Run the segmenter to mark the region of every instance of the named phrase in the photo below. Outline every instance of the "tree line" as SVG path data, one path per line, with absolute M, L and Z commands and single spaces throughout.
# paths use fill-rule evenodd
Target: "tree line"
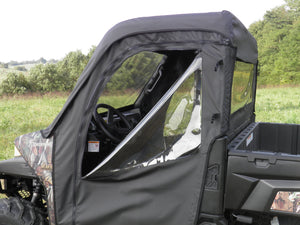
M 82 72 L 93 53 L 95 49 L 94 45 L 86 56 L 79 50 L 68 53 L 63 59 L 55 63 L 51 62 L 42 62 L 33 67 L 28 71 L 26 75 L 21 72 L 12 72 L 8 73 L 6 79 L 4 79 L 0 85 L 0 94 L 24 94 L 30 92 L 38 92 L 43 93 L 56 91 L 67 92 L 72 90 L 79 76 Z
M 59 60 L 52 59 L 48 60 L 48 61 L 42 57 L 40 59 L 36 60 L 30 60 L 19 62 L 17 61 L 13 61 L 13 60 L 7 63 L 1 62 L 0 63 L 0 68 L 7 68 L 12 67 L 16 68 L 17 67 L 21 68 L 24 67 L 25 69 L 24 65 L 33 64 L 40 64 L 53 63 L 57 63 L 58 61 Z
M 250 25 L 249 30 L 256 39 L 257 40 L 259 56 L 259 71 L 260 75 L 258 78 L 258 84 L 265 85 L 300 84 L 300 0 L 285 0 L 285 4 L 266 12 L 262 20 L 254 23 Z

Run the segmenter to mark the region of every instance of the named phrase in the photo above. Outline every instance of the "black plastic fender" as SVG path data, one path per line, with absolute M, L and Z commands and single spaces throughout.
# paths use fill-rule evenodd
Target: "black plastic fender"
M 14 158 L 2 161 L 0 161 L 0 174 L 3 175 L 8 175 L 20 177 L 35 178 L 37 178 L 33 170 L 27 163 L 24 159 L 23 157 L 16 157 Z

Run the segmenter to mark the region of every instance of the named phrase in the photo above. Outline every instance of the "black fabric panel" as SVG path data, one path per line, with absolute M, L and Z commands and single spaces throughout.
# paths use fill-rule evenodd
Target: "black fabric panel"
M 220 67 L 218 70 L 215 70 L 215 66 L 219 61 L 224 59 L 229 47 L 225 46 L 205 45 L 203 48 L 203 57 L 202 96 L 202 144 L 205 150 L 208 151 L 210 143 L 220 132 L 224 115 L 224 112 L 223 112 L 225 85 L 224 86 L 225 78 L 223 68 Z M 219 115 L 215 117 L 214 115 Z
M 204 154 L 202 160 L 205 162 L 198 167 L 204 166 L 205 173 L 200 176 L 204 181 L 207 174 L 208 159 L 206 154 L 210 153 L 212 147 L 212 143 L 219 137 L 220 137 L 226 128 L 228 118 L 224 118 L 228 116 L 228 114 L 225 105 L 230 103 L 224 94 L 227 86 L 225 83 L 227 80 L 231 70 L 232 66 L 230 63 L 234 61 L 233 54 L 234 56 L 235 49 L 229 46 L 205 45 L 202 49 L 203 64 L 202 77 L 202 117 L 201 121 L 202 125 L 201 136 L 201 152 Z M 215 69 L 216 65 L 221 59 L 228 64 Z M 201 203 L 204 196 L 201 193 L 199 203 Z M 199 211 L 206 210 L 203 208 L 203 209 L 199 207 Z M 215 117 L 214 115 L 220 115 Z M 201 206 L 205 207 L 205 204 Z
M 112 43 L 120 39 L 134 34 L 143 33 L 174 31 L 174 30 L 181 31 L 193 30 L 195 31 L 199 30 L 206 31 L 217 32 L 222 34 L 239 49 L 238 56 L 245 60 L 250 62 L 254 60 L 255 61 L 257 56 L 256 43 L 255 39 L 251 35 L 244 26 L 234 15 L 227 11 L 220 12 L 196 14 L 170 15 L 166 16 L 147 17 L 128 20 L 120 23 L 115 26 L 107 33 L 103 39 L 104 44 Z
M 203 172 L 198 165 L 201 163 L 200 152 L 186 157 L 176 161 L 171 161 L 144 168 L 134 168 L 121 173 L 115 173 L 108 177 L 99 177 L 92 181 L 84 180 L 80 183 L 78 191 L 78 204 L 76 220 L 76 224 L 92 225 L 97 224 L 113 225 L 117 224 L 144 225 L 154 224 L 159 225 L 179 225 L 193 225 L 197 213 L 199 196 L 202 183 L 201 176 Z

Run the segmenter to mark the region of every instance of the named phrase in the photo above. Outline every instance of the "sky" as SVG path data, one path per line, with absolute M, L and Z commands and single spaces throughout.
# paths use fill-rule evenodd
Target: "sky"
M 248 28 L 251 23 L 261 20 L 265 12 L 273 8 L 285 4 L 284 0 L 178 0 L 149 0 L 145 1 L 139 0 L 32 0 L 3 0 L 0 6 L 0 62 L 36 60 L 42 57 L 46 59 L 62 59 L 65 55 L 71 51 L 81 50 L 85 55 L 93 45 L 97 45 L 108 30 L 117 23 L 129 19 L 139 17 L 161 15 L 189 13 L 213 12 L 227 10 L 233 13 Z

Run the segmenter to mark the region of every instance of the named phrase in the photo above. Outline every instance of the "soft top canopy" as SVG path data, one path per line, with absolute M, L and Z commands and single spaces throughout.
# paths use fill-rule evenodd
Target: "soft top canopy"
M 133 35 L 145 33 L 176 31 L 207 31 L 219 33 L 229 39 L 223 41 L 229 41 L 233 46 L 237 47 L 237 57 L 245 61 L 256 63 L 256 59 L 255 55 L 257 54 L 256 45 L 256 41 L 241 22 L 231 13 L 227 11 L 223 11 L 221 12 L 217 12 L 197 14 L 186 14 L 138 18 L 125 21 L 118 24 L 108 31 L 99 45 L 99 47 L 103 50 L 114 42 L 126 37 Z
M 229 44 L 237 49 L 236 56 L 243 61 L 252 63 L 256 63 L 257 59 L 257 48 L 256 41 L 241 22 L 231 13 L 227 11 L 221 11 L 223 12 L 218 12 L 195 14 L 169 15 L 165 16 L 147 17 L 128 20 L 118 24 L 108 31 L 96 49 L 94 54 L 78 80 L 77 84 L 60 113 L 49 127 L 42 131 L 43 137 L 50 137 L 56 126 L 69 105 L 78 93 L 87 79 L 89 78 L 103 56 L 109 52 L 109 48 L 115 43 L 123 39 L 137 35 L 156 33 L 184 31 L 199 31 L 217 33 L 224 37 L 224 44 Z M 128 49 L 135 47 L 133 46 L 128 46 Z

